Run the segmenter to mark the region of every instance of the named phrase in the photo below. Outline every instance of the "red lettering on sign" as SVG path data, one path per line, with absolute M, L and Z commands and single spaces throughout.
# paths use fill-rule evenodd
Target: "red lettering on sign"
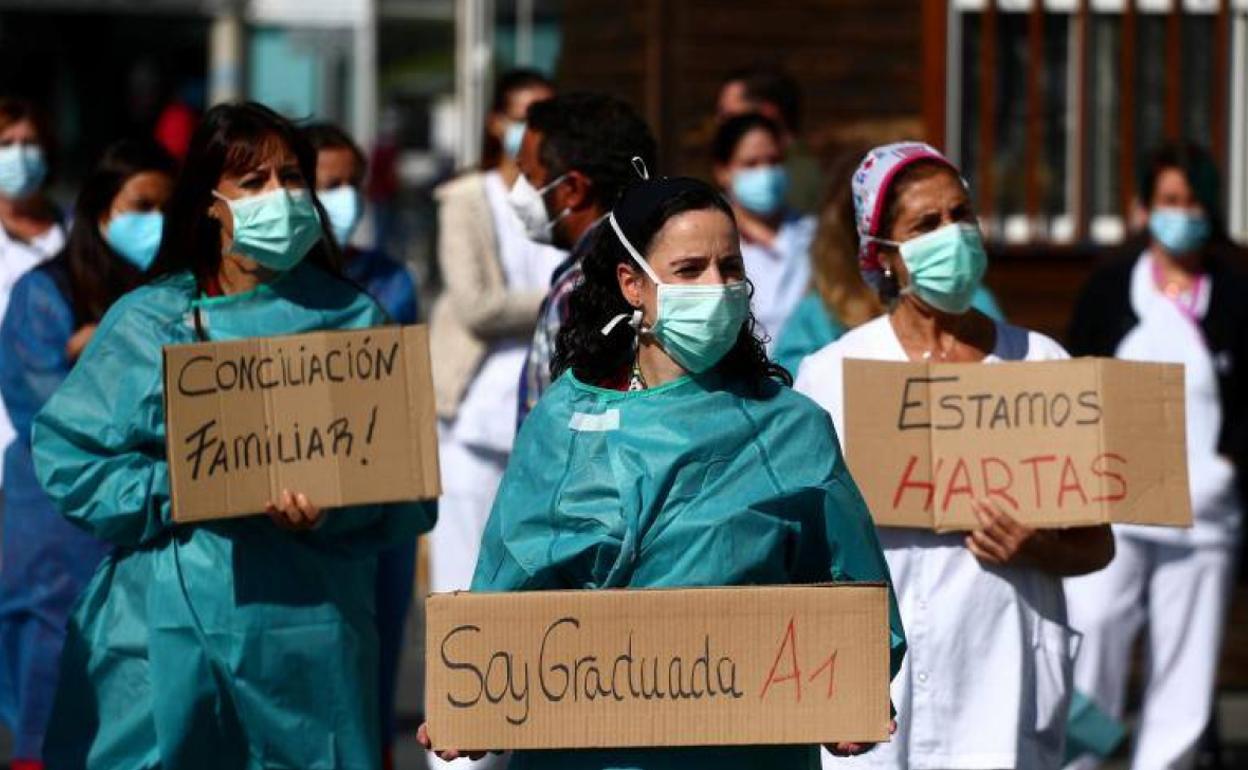
M 893 509 L 899 508 L 903 497 L 906 491 L 912 489 L 925 493 L 924 511 L 930 510 L 932 506 L 935 492 L 935 484 L 931 481 L 923 481 L 915 480 L 912 475 L 920 459 L 912 454 L 893 496 Z
M 1092 473 L 1101 479 L 1116 482 L 1116 491 L 1093 498 L 1093 502 L 1117 502 L 1127 498 L 1127 483 L 1125 478 L 1120 474 L 1110 471 L 1107 466 L 1111 460 L 1127 465 L 1127 461 L 1123 456 L 1113 453 L 1104 453 L 1094 458 L 1091 464 Z
M 833 651 L 829 658 L 813 673 L 808 681 L 813 683 L 826 669 L 828 672 L 828 679 L 827 698 L 830 699 L 834 696 L 835 676 L 835 667 L 837 652 Z
M 1066 493 L 1072 491 L 1077 492 L 1083 505 L 1088 505 L 1088 498 L 1084 491 L 1077 472 L 1071 459 L 1068 455 L 1064 461 L 1061 473 L 1057 504 L 1059 509 L 1063 507 Z
M 950 477 L 949 483 L 942 502 L 941 511 L 948 511 L 950 503 L 954 496 L 959 494 L 967 496 L 969 500 L 974 501 L 975 496 L 966 462 L 963 458 L 958 458 Z
M 798 661 L 796 633 L 794 619 L 790 618 L 788 625 L 775 659 L 760 694 L 760 699 L 764 699 L 771 683 L 780 683 L 793 680 L 796 688 L 795 700 L 800 703 L 801 693 L 801 673 Z M 781 676 L 776 676 L 776 670 L 784 654 L 788 648 L 792 667 L 790 672 Z
M 1043 486 L 1040 479 L 1039 464 L 1046 462 L 1055 462 L 1058 458 L 1054 455 L 1046 455 L 1024 458 L 1020 462 L 1026 465 L 1031 465 L 1034 488 L 1034 503 L 1037 509 L 1043 508 L 1042 494 Z
M 997 457 L 983 457 L 981 461 L 981 471 L 985 497 L 1003 499 L 1015 510 L 1019 510 L 1019 506 L 1015 497 L 1010 494 L 1014 481 L 1014 474 L 1009 464 Z M 1004 472 L 1004 480 L 999 483 L 993 484 L 990 468 L 997 468 Z

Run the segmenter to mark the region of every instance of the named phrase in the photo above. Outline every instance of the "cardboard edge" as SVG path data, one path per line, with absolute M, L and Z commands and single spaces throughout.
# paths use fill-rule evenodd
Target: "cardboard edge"
M 175 345 L 163 345 L 161 349 L 162 381 L 162 410 L 166 465 L 170 489 L 170 518 L 175 523 L 183 523 L 187 520 L 184 516 L 178 503 L 183 497 L 179 493 L 180 486 L 174 472 L 172 463 L 168 462 L 168 458 L 173 456 L 172 438 L 168 428 L 170 417 L 170 400 L 168 395 L 170 388 L 170 378 L 169 360 L 170 350 Z
M 400 326 L 400 332 L 407 375 L 406 399 L 409 418 L 409 434 L 415 443 L 413 450 L 420 450 L 421 436 L 432 435 L 431 452 L 412 451 L 412 465 L 409 472 L 426 483 L 422 485 L 433 490 L 433 495 L 424 499 L 437 499 L 442 493 L 440 462 L 437 447 L 436 405 L 432 403 L 434 396 L 428 326 L 424 324 Z M 422 399 L 428 399 L 432 408 L 426 418 L 418 407 Z M 417 356 L 424 360 L 417 361 Z

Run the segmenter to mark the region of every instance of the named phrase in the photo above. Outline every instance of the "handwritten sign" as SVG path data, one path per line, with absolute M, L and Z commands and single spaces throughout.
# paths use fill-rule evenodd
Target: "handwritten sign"
M 435 498 L 439 493 L 435 422 L 426 328 L 392 327 L 172 346 L 164 348 L 166 431 L 175 521 L 194 521 L 259 513 L 285 489 L 301 492 L 323 507 Z
M 1052 528 L 1115 522 L 1190 527 L 1191 514 L 1186 463 L 1183 367 L 1092 358 L 1053 362 L 982 364 L 905 363 L 847 360 L 844 365 L 846 450 L 848 465 L 879 525 L 950 531 L 976 528 L 973 500 L 989 498 L 1019 520 L 1034 526 Z
M 427 713 L 431 737 L 438 748 L 492 749 L 771 744 L 811 744 L 843 740 L 879 741 L 888 739 L 889 705 L 888 590 L 879 584 L 651 590 L 616 590 L 433 595 L 427 602 Z

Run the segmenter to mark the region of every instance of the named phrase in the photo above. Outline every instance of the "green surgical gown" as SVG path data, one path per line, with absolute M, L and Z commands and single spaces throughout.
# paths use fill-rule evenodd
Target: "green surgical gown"
M 868 510 L 844 463 L 829 416 L 810 400 L 773 381 L 761 399 L 712 372 L 644 391 L 627 393 L 588 386 L 567 372 L 547 393 L 521 429 L 485 532 L 472 589 L 476 591 L 789 584 L 831 581 L 890 581 Z M 517 752 L 510 767 L 591 770 L 722 770 L 819 768 L 818 750 L 811 746 Z M 899 667 L 905 646 L 900 619 L 890 592 L 892 673 Z
M 200 302 L 190 274 L 174 275 L 124 296 L 107 314 L 79 363 L 36 418 L 32 446 L 39 480 L 67 518 L 116 548 L 97 571 L 71 616 L 44 757 L 49 768 L 105 770 L 228 768 L 371 770 L 380 766 L 377 657 L 373 604 L 376 551 L 433 526 L 434 506 L 416 503 L 331 509 L 321 527 L 306 533 L 287 533 L 262 516 L 192 525 L 172 524 L 162 398 L 162 345 L 196 341 L 192 309 L 197 304 L 208 337 L 214 340 L 378 325 L 385 318 L 372 300 L 348 284 L 306 263 L 255 291 Z

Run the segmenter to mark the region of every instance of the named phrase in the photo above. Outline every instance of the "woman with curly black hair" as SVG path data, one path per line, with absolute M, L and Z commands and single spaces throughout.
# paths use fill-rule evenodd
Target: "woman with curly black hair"
M 828 415 L 788 387 L 789 374 L 768 360 L 753 327 L 739 238 L 731 210 L 711 187 L 693 179 L 662 179 L 633 185 L 598 229 L 584 264 L 585 277 L 571 297 L 569 319 L 561 331 L 553 367 L 556 381 L 523 425 L 486 529 L 472 589 L 477 591 L 714 586 L 889 580 L 868 510 L 845 466 Z M 655 769 L 818 768 L 819 756 L 815 746 L 735 747 L 518 752 L 510 768 Z M 890 644 L 894 672 L 905 649 L 899 620 L 894 613 Z M 835 751 L 860 754 L 869 745 L 837 744 Z M 437 730 L 437 724 L 421 729 L 426 745 Z

